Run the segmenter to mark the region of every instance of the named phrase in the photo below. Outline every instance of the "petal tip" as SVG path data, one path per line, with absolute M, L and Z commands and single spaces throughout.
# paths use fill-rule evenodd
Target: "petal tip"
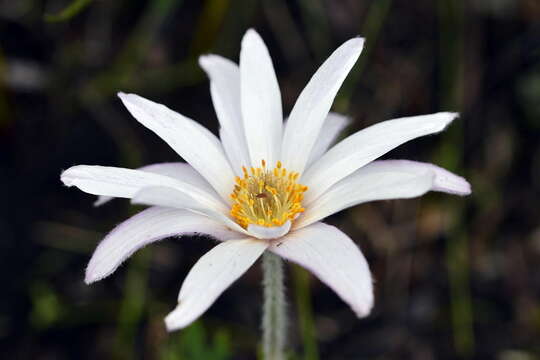
M 101 279 L 93 274 L 87 270 L 85 276 L 84 281 L 86 285 L 90 285 L 95 282 Z
M 372 302 L 370 302 L 364 306 L 358 307 L 354 309 L 353 309 L 358 318 L 362 318 L 366 317 L 371 313 L 373 306 L 373 300 L 370 301 Z
M 200 56 L 199 55 L 198 62 L 199 66 L 204 70 L 207 71 L 208 66 L 210 65 L 211 59 L 211 55 L 205 54 Z
M 359 35 L 357 35 L 357 36 L 351 39 L 350 41 L 354 43 L 354 45 L 360 48 L 360 49 L 363 48 L 363 47 L 365 43 L 365 38 Z
M 191 323 L 186 323 L 186 322 L 182 320 L 181 316 L 179 316 L 180 310 L 180 303 L 176 308 L 167 315 L 164 320 L 167 331 L 170 332 L 182 329 L 189 325 Z
M 472 192 L 472 187 L 470 183 L 466 180 L 462 178 L 462 184 L 461 182 L 460 187 L 461 185 L 460 192 L 457 194 L 463 196 L 467 196 L 471 194 Z
M 94 201 L 93 206 L 95 207 L 99 207 L 108 202 L 109 199 L 107 197 L 103 196 L 98 196 L 98 198 Z
M 75 166 L 61 172 L 60 179 L 65 186 L 70 187 L 74 185 L 75 179 L 72 174 L 77 168 L 77 166 Z
M 449 123 L 454 120 L 458 118 L 461 115 L 457 112 L 441 112 L 440 114 L 444 116 L 448 119 L 448 123 Z
M 260 43 L 265 43 L 260 35 L 254 28 L 251 28 L 247 30 L 242 39 L 241 46 L 243 47 L 247 45 L 245 44 Z

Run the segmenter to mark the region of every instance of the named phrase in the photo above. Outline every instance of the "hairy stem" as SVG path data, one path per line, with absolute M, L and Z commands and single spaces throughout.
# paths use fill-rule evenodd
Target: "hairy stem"
M 284 350 L 286 335 L 286 322 L 285 303 L 284 286 L 283 263 L 280 257 L 270 252 L 266 252 L 263 256 L 263 292 L 264 297 L 262 327 L 263 331 L 263 352 L 265 360 L 285 360 Z

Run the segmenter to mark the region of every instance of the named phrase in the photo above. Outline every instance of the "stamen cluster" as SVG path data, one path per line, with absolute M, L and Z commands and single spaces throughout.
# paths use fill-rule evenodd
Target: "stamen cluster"
M 268 227 L 281 226 L 290 220 L 294 220 L 297 216 L 305 210 L 301 204 L 304 196 L 303 194 L 309 187 L 297 183 L 299 173 L 287 171 L 279 160 L 273 170 L 267 169 L 265 160 L 261 160 L 261 167 L 247 169 L 242 166 L 243 178 L 236 177 L 234 189 L 230 196 L 233 201 L 230 214 L 238 224 L 245 228 L 250 224 Z

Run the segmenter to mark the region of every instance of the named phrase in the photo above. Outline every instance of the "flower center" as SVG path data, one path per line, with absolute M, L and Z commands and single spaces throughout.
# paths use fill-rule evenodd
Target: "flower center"
M 236 177 L 234 189 L 230 196 L 233 201 L 230 213 L 237 223 L 246 228 L 251 224 L 267 227 L 280 226 L 295 219 L 297 215 L 305 210 L 302 206 L 303 194 L 309 188 L 297 183 L 300 173 L 288 172 L 279 160 L 273 170 L 267 169 L 265 160 L 261 160 L 261 167 L 251 167 L 249 171 L 246 167 L 242 167 L 244 178 Z

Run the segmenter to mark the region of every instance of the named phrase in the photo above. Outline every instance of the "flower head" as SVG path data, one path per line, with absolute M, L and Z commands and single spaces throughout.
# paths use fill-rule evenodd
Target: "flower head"
M 205 233 L 221 241 L 194 265 L 181 287 L 178 306 L 166 319 L 168 330 L 183 328 L 199 317 L 227 287 L 246 271 L 266 251 L 271 251 L 308 269 L 337 293 L 359 317 L 367 315 L 373 306 L 373 286 L 368 266 L 359 248 L 341 230 L 320 222 L 323 218 L 354 205 L 375 200 L 417 197 L 431 190 L 463 195 L 470 194 L 470 187 L 466 180 L 434 165 L 403 160 L 374 161 L 392 149 L 414 138 L 442 131 L 457 115 L 453 113 L 440 113 L 389 120 L 372 126 L 351 135 L 334 146 L 329 147 L 348 123 L 347 117 L 329 112 L 336 93 L 362 51 L 364 40 L 356 37 L 344 43 L 318 69 L 298 98 L 286 122 L 283 121 L 280 91 L 268 50 L 258 34 L 250 29 L 243 38 L 239 65 L 216 55 L 201 56 L 200 64 L 209 76 L 213 104 L 221 126 L 219 139 L 196 122 L 161 105 L 133 94 L 120 93 L 119 97 L 135 119 L 154 132 L 172 147 L 186 162 L 154 164 L 136 170 L 97 166 L 75 166 L 63 172 L 61 178 L 65 184 L 99 196 L 96 206 L 116 197 L 130 198 L 133 203 L 144 204 L 150 207 L 119 225 L 99 244 L 87 268 L 85 282 L 91 283 L 108 276 L 128 257 L 146 244 L 174 235 Z

